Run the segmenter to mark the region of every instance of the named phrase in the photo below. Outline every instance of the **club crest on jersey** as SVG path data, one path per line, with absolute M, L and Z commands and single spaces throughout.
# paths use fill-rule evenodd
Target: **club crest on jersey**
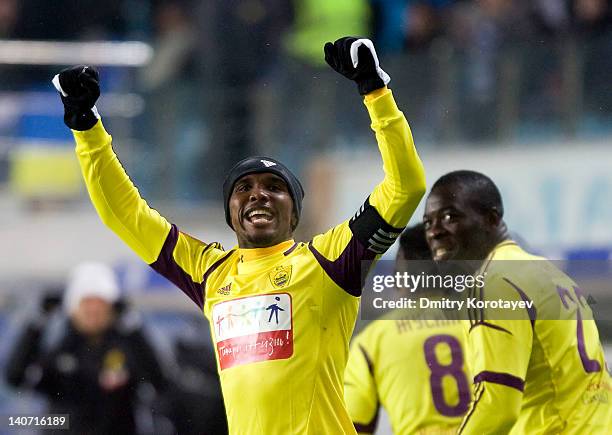
M 231 289 L 231 283 L 230 283 L 227 285 L 222 287 L 217 290 L 217 293 L 223 295 L 230 295 Z
M 271 273 L 270 271 L 269 277 L 273 287 L 276 289 L 280 289 L 286 287 L 289 283 L 291 278 L 292 272 L 292 266 L 291 265 L 287 266 L 279 266 L 275 268 Z

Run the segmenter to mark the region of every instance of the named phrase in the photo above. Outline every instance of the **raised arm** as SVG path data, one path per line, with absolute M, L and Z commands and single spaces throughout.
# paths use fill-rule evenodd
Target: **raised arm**
M 148 264 L 153 263 L 157 258 L 171 227 L 169 222 L 143 200 L 122 166 L 112 148 L 112 138 L 105 130 L 101 120 L 96 123 L 91 129 L 84 131 L 73 131 L 76 144 L 76 152 L 91 200 L 103 223 L 119 236 L 140 258 Z
M 366 95 L 364 100 L 372 121 L 371 126 L 376 135 L 377 141 L 382 158 L 385 177 L 375 188 L 369 198 L 369 202 L 389 225 L 400 229 L 405 227 L 424 194 L 426 189 L 424 169 L 416 150 L 410 129 L 406 119 L 403 114 L 398 108 L 389 89 L 384 88 Z
M 203 291 L 201 283 L 205 270 L 224 254 L 216 243 L 206 244 L 179 231 L 176 226 L 171 224 L 155 210 L 150 208 L 130 179 L 112 149 L 112 139 L 103 126 L 94 103 L 100 94 L 98 73 L 90 67 L 78 66 L 63 71 L 53 79 L 53 84 L 61 95 L 65 110 L 64 122 L 72 129 L 76 144 L 76 152 L 90 198 L 103 223 L 119 236 L 140 258 L 183 290 L 198 306 L 203 307 Z
M 355 296 L 361 293 L 360 282 L 362 261 L 375 259 L 390 247 L 406 225 L 425 192 L 426 187 L 423 167 L 415 148 L 409 126 L 402 112 L 398 109 L 391 92 L 386 86 L 390 78 L 380 67 L 372 41 L 347 37 L 325 45 L 325 59 L 331 67 L 346 77 L 356 82 L 359 91 L 363 96 L 382 157 L 385 176 L 368 197 L 353 217 L 320 236 L 314 237 L 311 249 L 330 276 L 339 286 Z
M 388 74 L 381 69 L 375 49 L 370 40 L 346 37 L 325 45 L 325 59 L 331 67 L 341 74 L 355 82 L 368 110 L 371 120 L 371 127 L 375 133 L 382 158 L 385 176 L 383 181 L 375 188 L 360 213 L 368 212 L 368 207 L 373 207 L 378 215 L 390 226 L 399 229 L 405 227 L 426 190 L 424 169 L 416 151 L 410 129 L 404 115 L 398 108 L 390 91 L 386 86 L 390 80 Z

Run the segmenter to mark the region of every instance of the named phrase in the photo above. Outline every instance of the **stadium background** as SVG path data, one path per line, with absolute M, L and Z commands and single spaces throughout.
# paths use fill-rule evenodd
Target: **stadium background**
M 233 246 L 236 240 L 225 224 L 220 196 L 223 176 L 232 163 L 249 154 L 267 154 L 281 159 L 301 175 L 307 193 L 298 238 L 304 240 L 351 215 L 383 173 L 366 112 L 353 85 L 331 71 L 322 61 L 322 43 L 347 34 L 372 36 L 398 103 L 409 120 L 418 149 L 424 162 L 429 185 L 446 171 L 463 168 L 479 170 L 491 176 L 502 190 L 509 229 L 533 251 L 561 260 L 598 260 L 597 279 L 611 271 L 612 233 L 612 6 L 609 0 L 325 0 L 111 0 L 101 3 L 90 0 L 0 0 L 0 193 L 2 260 L 0 264 L 0 367 L 21 321 L 33 312 L 38 296 L 51 287 L 60 286 L 68 270 L 82 259 L 110 261 L 120 275 L 125 294 L 140 311 L 169 365 L 176 364 L 173 349 L 180 338 L 210 347 L 207 326 L 189 301 L 145 266 L 100 223 L 83 189 L 70 135 L 62 122 L 62 106 L 49 81 L 53 74 L 69 64 L 88 63 L 100 68 L 103 94 L 98 105 L 119 156 L 144 197 L 165 216 L 196 237 Z M 16 395 L 4 385 L 0 386 L 0 414 L 40 409 L 41 402 L 33 396 Z M 612 344 L 612 293 L 601 287 L 594 299 L 606 348 Z M 419 221 L 423 209 L 419 208 L 412 221 Z

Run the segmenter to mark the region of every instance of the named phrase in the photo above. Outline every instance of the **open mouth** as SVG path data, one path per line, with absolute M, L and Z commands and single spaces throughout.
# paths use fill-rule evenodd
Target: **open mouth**
M 272 221 L 274 218 L 273 214 L 266 208 L 254 208 L 245 213 L 245 220 L 250 223 L 256 225 L 266 224 Z
M 453 257 L 455 250 L 447 246 L 437 246 L 439 247 L 434 247 L 432 250 L 432 255 L 434 260 L 438 261 L 443 260 L 447 260 Z

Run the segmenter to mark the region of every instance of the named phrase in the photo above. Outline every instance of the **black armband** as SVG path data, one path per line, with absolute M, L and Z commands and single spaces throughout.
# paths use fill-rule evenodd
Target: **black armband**
M 349 227 L 356 238 L 369 250 L 377 254 L 383 254 L 392 245 L 403 230 L 403 228 L 396 228 L 387 223 L 378 212 L 375 207 L 370 204 L 368 197 L 364 203 L 353 217 L 349 220 Z

